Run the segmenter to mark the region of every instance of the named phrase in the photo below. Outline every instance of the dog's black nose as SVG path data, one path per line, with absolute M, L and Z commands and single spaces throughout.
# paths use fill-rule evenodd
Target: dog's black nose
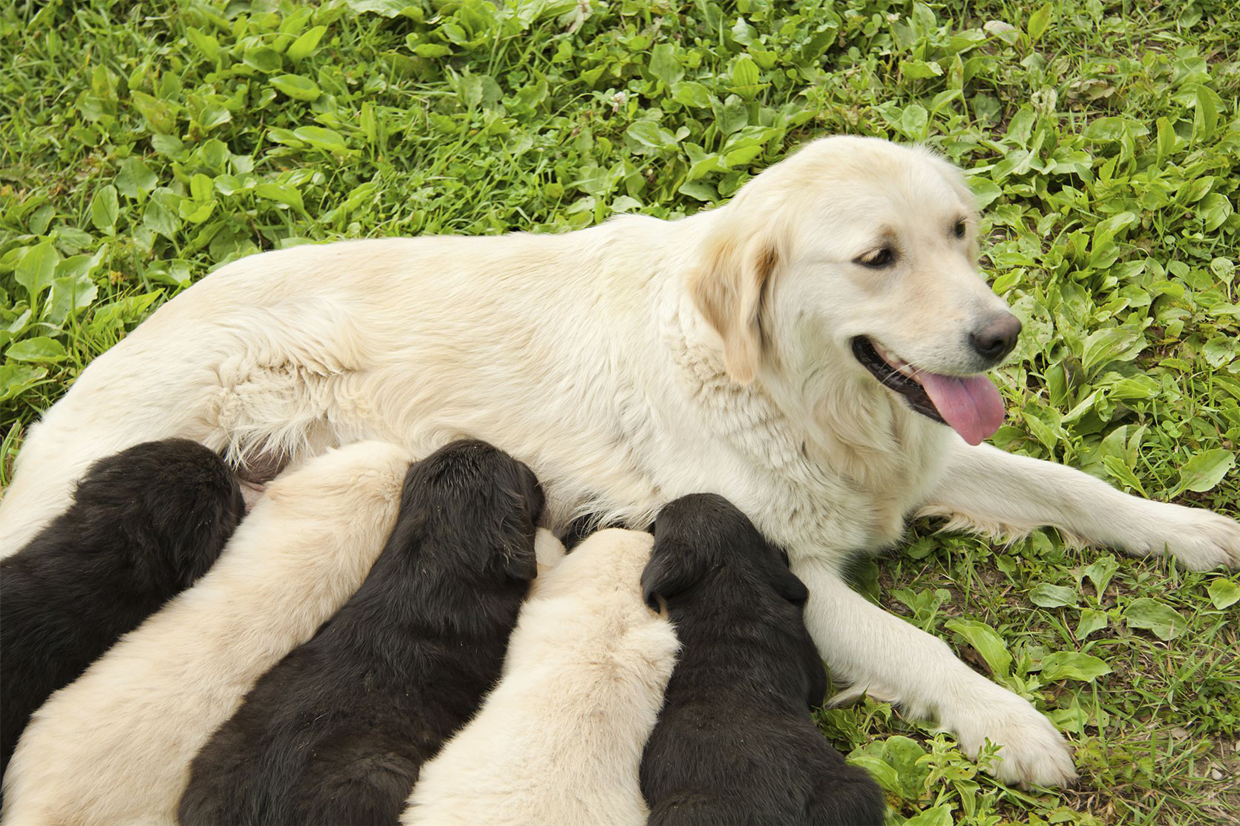
M 997 361 L 1010 353 L 1015 346 L 1022 327 L 1020 320 L 1010 313 L 1004 313 L 990 319 L 970 334 L 970 342 L 977 354 L 990 361 Z

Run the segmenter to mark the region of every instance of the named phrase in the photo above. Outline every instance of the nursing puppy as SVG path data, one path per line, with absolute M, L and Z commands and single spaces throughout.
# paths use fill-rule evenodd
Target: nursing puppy
M 722 497 L 702 494 L 683 497 L 666 506 L 655 521 L 655 550 L 641 580 L 644 597 L 653 605 L 664 602 L 683 649 L 666 691 L 660 718 L 646 746 L 641 765 L 641 789 L 651 809 L 649 826 L 747 826 L 754 823 L 788 826 L 881 826 L 886 810 L 881 791 L 864 770 L 847 765 L 816 728 L 809 710 L 820 704 L 826 689 L 824 669 L 800 615 L 809 594 L 801 581 L 788 570 L 786 558 L 761 536 L 747 518 Z
M 235 711 L 257 679 L 296 646 L 309 639 L 361 584 L 395 523 L 402 482 L 412 457 L 401 447 L 366 441 L 329 453 L 274 481 L 226 546 L 219 560 L 200 581 L 123 638 L 73 684 L 55 694 L 34 714 L 5 776 L 4 826 L 103 826 L 175 824 L 177 803 L 188 779 L 190 762 L 215 729 Z
M 209 570 L 245 511 L 237 481 L 218 455 L 193 441 L 174 439 L 141 444 L 95 463 L 77 486 L 72 505 L 15 555 L 0 561 L 0 774 L 4 769 L 31 714 L 54 692 L 73 681 L 118 639 Z
M 424 767 L 401 823 L 407 826 L 645 826 L 647 812 L 637 780 L 642 748 L 653 729 L 678 646 L 672 626 L 643 602 L 640 579 L 654 543 L 650 534 L 612 529 L 593 534 L 547 574 L 540 574 L 511 638 L 501 683 L 487 698 L 479 714 Z
M 542 490 L 530 468 L 483 442 L 464 441 L 451 443 L 412 467 L 405 484 L 396 528 L 362 587 L 312 640 L 295 650 L 260 680 L 236 714 L 218 730 L 193 763 L 190 782 L 178 810 L 182 826 L 281 826 L 396 824 L 423 764 L 476 711 L 483 696 L 498 680 L 507 643 L 530 583 L 536 576 L 535 524 L 546 504 Z
M 848 589 L 842 571 L 857 550 L 876 551 L 901 539 L 907 518 L 922 512 L 989 534 L 1017 535 L 1043 525 L 1136 555 L 1170 554 L 1193 569 L 1240 565 L 1240 523 L 1207 511 L 1131 497 L 1084 473 L 980 444 L 1003 420 L 1003 398 L 985 375 L 1015 348 L 1020 324 L 979 275 L 979 218 L 960 170 L 929 151 L 862 137 L 815 140 L 753 178 L 725 205 L 671 222 L 631 214 L 579 232 L 370 240 L 294 247 L 234 261 L 183 292 L 88 367 L 26 437 L 0 511 L 0 555 L 13 551 L 66 504 L 73 482 L 92 459 L 146 439 L 179 434 L 223 450 L 248 474 L 368 437 L 395 441 L 422 455 L 463 431 L 524 458 L 547 488 L 553 530 L 584 513 L 598 513 L 601 524 L 643 528 L 666 502 L 690 492 L 715 490 L 753 516 L 762 532 L 788 551 L 795 572 L 812 593 L 804 619 L 837 681 L 901 705 L 907 715 L 933 717 L 974 754 L 989 740 L 1002 747 L 998 775 L 1010 781 L 1062 784 L 1075 776 L 1069 747 L 1054 725 L 1026 701 L 966 666 L 946 644 Z

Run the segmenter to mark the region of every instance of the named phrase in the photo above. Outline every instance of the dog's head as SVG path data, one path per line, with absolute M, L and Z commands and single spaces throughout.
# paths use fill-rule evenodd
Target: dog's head
M 744 513 L 726 499 L 714 494 L 695 494 L 676 499 L 660 510 L 654 525 L 654 547 L 641 579 L 643 597 L 651 608 L 657 611 L 662 600 L 677 623 L 687 610 L 713 624 L 745 622 L 762 626 L 769 639 L 779 638 L 787 640 L 804 673 L 807 702 L 812 706 L 820 703 L 826 690 L 825 675 L 820 658 L 804 624 L 803 611 L 809 596 L 806 586 L 790 569 L 786 553 L 766 540 Z
M 702 266 L 693 274 L 689 290 L 697 306 L 722 339 L 725 368 L 734 380 L 746 384 L 758 377 L 813 395 L 820 381 L 840 382 L 849 376 L 900 395 L 916 412 L 954 427 L 968 442 L 978 443 L 999 427 L 1004 411 L 996 389 L 981 373 L 997 365 L 1014 348 L 1021 324 L 979 276 L 977 265 L 977 213 L 972 195 L 955 166 L 931 152 L 874 139 L 838 137 L 816 141 L 753 179 L 716 215 L 703 249 Z
M 420 547 L 420 554 L 447 554 L 451 558 L 427 559 L 427 563 L 448 566 L 466 582 L 499 577 L 528 581 L 536 576 L 535 532 L 546 503 L 543 490 L 531 468 L 487 443 L 474 440 L 460 440 L 444 446 L 410 468 L 402 494 L 401 514 L 393 541 L 402 543 L 401 534 L 408 534 L 408 545 Z
M 85 521 L 84 534 L 105 537 L 109 546 L 123 546 L 137 575 L 150 587 L 173 590 L 185 589 L 210 568 L 246 511 L 237 479 L 218 455 L 198 443 L 181 438 L 139 444 L 95 463 L 77 485 L 74 510 Z

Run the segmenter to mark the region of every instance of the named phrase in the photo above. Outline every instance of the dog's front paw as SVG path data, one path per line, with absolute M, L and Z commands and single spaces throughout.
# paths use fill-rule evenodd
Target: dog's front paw
M 1202 571 L 1222 567 L 1232 569 L 1240 567 L 1240 521 L 1206 510 L 1159 503 L 1158 528 L 1147 540 L 1135 543 L 1130 550 L 1139 554 L 1159 554 L 1169 552 L 1187 568 Z
M 1001 760 L 994 772 L 1004 783 L 1055 787 L 1067 785 L 1077 778 L 1070 745 L 1051 722 L 1024 699 L 990 682 L 986 697 L 971 697 L 968 702 L 955 708 L 940 708 L 939 720 L 941 727 L 955 733 L 962 749 L 972 758 L 977 756 L 987 740 L 1002 747 L 998 753 Z

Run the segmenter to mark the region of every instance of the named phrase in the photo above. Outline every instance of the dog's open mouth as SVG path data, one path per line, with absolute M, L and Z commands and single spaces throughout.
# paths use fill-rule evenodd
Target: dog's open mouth
M 904 396 L 913 410 L 935 421 L 952 426 L 970 445 L 977 445 L 994 433 L 1003 422 L 1004 412 L 1002 400 L 995 385 L 982 374 L 961 377 L 936 374 L 917 368 L 885 350 L 869 338 L 860 335 L 852 340 L 852 348 L 855 356 L 882 385 Z

